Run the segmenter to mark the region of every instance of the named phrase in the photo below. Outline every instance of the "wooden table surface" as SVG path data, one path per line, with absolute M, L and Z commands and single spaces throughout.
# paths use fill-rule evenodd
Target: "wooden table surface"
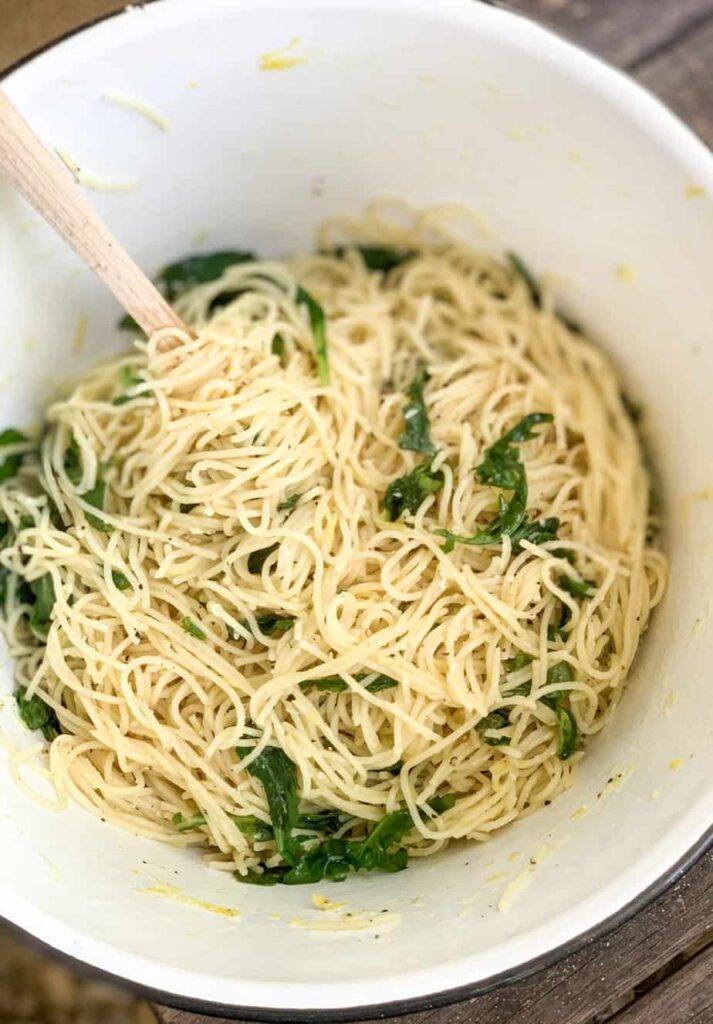
M 401 1018 L 403 1024 L 603 1024 L 713 1024 L 713 851 L 699 861 L 669 892 L 608 936 L 592 942 L 565 960 L 526 979 L 466 1002 Z M 713 145 L 713 0 L 508 0 L 509 6 L 544 22 L 629 71 L 673 108 L 708 144 Z M 38 47 L 87 22 L 125 6 L 116 0 L 0 0 L 0 71 Z M 201 1024 L 209 1019 L 162 1007 L 154 1007 L 162 1024 Z

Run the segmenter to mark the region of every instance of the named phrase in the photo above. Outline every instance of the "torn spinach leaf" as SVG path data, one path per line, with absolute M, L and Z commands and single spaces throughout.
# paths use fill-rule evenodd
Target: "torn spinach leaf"
M 124 573 L 117 570 L 112 570 L 111 573 L 112 581 L 114 585 L 118 590 L 122 591 L 127 589 L 131 589 L 131 583 Z
M 493 736 L 487 735 L 488 732 L 495 731 L 500 731 L 510 726 L 509 710 L 504 708 L 500 708 L 493 711 L 482 718 L 475 726 L 477 732 L 481 735 L 484 742 L 491 746 L 509 745 L 510 741 L 510 737 L 506 735 Z
M 496 442 L 486 449 L 483 460 L 474 470 L 481 483 L 511 493 L 510 499 L 506 499 L 502 494 L 498 496 L 498 515 L 488 526 L 469 537 L 458 535 L 446 530 L 436 530 L 438 534 L 447 538 L 443 551 L 450 552 L 457 543 L 475 546 L 484 546 L 501 543 L 505 535 L 511 536 L 515 545 L 526 539 L 538 543 L 555 538 L 560 522 L 555 516 L 540 522 L 527 520 L 528 487 L 525 467 L 516 446 L 537 436 L 533 428 L 538 425 L 553 422 L 553 416 L 548 413 L 532 413 L 523 418 Z
M 559 587 L 573 596 L 579 599 L 590 598 L 596 589 L 596 584 L 594 581 L 582 578 L 577 578 L 568 574 L 564 574 L 559 577 L 558 582 Z
M 106 484 L 102 477 L 98 474 L 94 487 L 82 494 L 81 497 L 89 504 L 99 510 L 103 510 L 104 506 L 106 491 Z M 111 533 L 113 530 L 113 526 L 102 519 L 90 513 L 87 513 L 87 521 L 96 529 L 104 533 Z
M 568 631 L 567 627 L 571 619 L 571 611 L 568 605 L 560 603 L 560 610 L 557 623 L 551 622 L 548 626 L 548 640 L 553 641 L 559 639 L 566 642 Z
M 506 257 L 514 273 L 522 279 L 526 286 L 533 304 L 538 309 L 542 308 L 542 292 L 538 282 L 523 259 L 515 253 L 507 252 Z M 555 315 L 572 333 L 582 334 L 582 330 L 579 324 L 565 314 L 556 310 Z
M 64 468 L 70 482 L 77 488 L 82 478 L 83 472 L 80 449 L 74 437 L 65 452 L 64 459 Z M 103 511 L 106 493 L 106 484 L 102 476 L 101 468 L 98 468 L 95 483 L 93 487 L 79 495 L 85 502 L 98 510 Z M 104 533 L 111 533 L 115 527 L 91 513 L 86 513 L 87 521 L 96 529 Z
M 197 829 L 205 825 L 207 821 L 206 816 L 201 813 L 197 813 L 187 818 L 180 812 L 176 812 L 172 818 L 172 822 L 180 833 L 181 832 Z
M 394 522 L 405 512 L 416 513 L 427 497 L 441 490 L 444 484 L 444 475 L 440 470 L 432 471 L 432 460 L 423 463 L 410 473 L 398 478 L 390 483 L 386 490 L 383 505 L 384 517 L 387 521 Z
M 541 308 L 542 302 L 541 290 L 539 284 L 527 265 L 522 258 L 513 252 L 507 252 L 506 257 L 513 271 L 525 284 L 530 295 L 531 301 L 535 307 Z
M 34 606 L 30 618 L 30 627 L 35 636 L 45 644 L 48 637 L 55 600 L 55 594 L 53 580 L 51 574 L 47 573 L 29 584 L 31 590 L 34 597 Z
M 428 806 L 437 814 L 441 814 L 455 806 L 456 800 L 456 795 L 453 793 L 445 793 L 447 794 L 437 795 L 431 798 L 428 802 Z
M 314 849 L 304 853 L 288 871 L 284 874 L 280 880 L 283 884 L 294 885 L 315 883 L 324 879 L 330 879 L 334 881 L 343 881 L 352 869 L 352 864 L 349 854 L 349 845 L 346 840 L 334 838 L 328 838 L 317 845 Z
M 424 401 L 423 389 L 430 377 L 424 368 L 407 389 L 409 401 L 404 408 L 405 429 L 398 438 L 399 448 L 418 452 L 425 455 L 434 455 L 437 450 L 430 437 L 430 424 Z
M 126 390 L 133 388 L 144 382 L 144 378 L 133 373 L 131 367 L 127 366 L 122 366 L 119 370 L 119 374 L 120 382 Z M 121 406 L 139 397 L 146 397 L 143 395 L 131 395 L 123 393 L 112 399 L 112 404 L 116 406 Z
M 275 845 L 285 863 L 291 865 L 295 864 L 301 855 L 300 847 L 293 834 L 299 819 L 299 802 L 297 772 L 295 764 L 279 747 L 267 745 L 247 767 L 248 774 L 260 782 L 264 789 L 273 830 Z M 250 748 L 237 747 L 237 753 L 242 759 L 250 753 Z
M 335 249 L 335 255 L 342 257 L 347 251 L 354 250 L 359 252 L 367 269 L 378 271 L 387 272 L 403 264 L 415 256 L 414 252 L 385 246 L 373 245 L 351 245 Z
M 272 636 L 289 630 L 293 625 L 295 621 L 295 617 L 274 612 L 258 613 L 255 617 L 258 628 L 260 632 L 267 636 Z M 240 624 L 250 631 L 250 626 L 247 620 L 242 620 Z
M 157 275 L 154 282 L 170 303 L 187 291 L 199 285 L 218 279 L 229 266 L 252 261 L 256 258 L 254 253 L 244 250 L 226 250 L 205 254 L 194 255 L 167 265 Z M 135 320 L 127 315 L 120 319 L 118 325 L 120 329 L 140 330 Z
M 249 573 L 258 575 L 261 574 L 264 564 L 268 557 L 279 548 L 279 543 L 275 542 L 267 547 L 251 552 L 247 561 L 247 566 Z
M 364 839 L 349 841 L 347 845 L 350 861 L 355 870 L 395 872 L 402 870 L 406 867 L 408 859 L 408 851 L 398 845 L 413 828 L 413 821 L 408 810 L 398 810 L 390 813 L 381 818 Z
M 534 658 L 530 655 L 523 652 L 520 652 L 512 658 L 504 660 L 504 666 L 507 673 L 513 673 L 522 669 L 528 666 L 533 662 Z
M 566 705 L 568 701 L 569 690 L 562 689 L 538 698 L 556 714 L 558 728 L 558 745 L 557 749 L 558 757 L 562 760 L 566 760 L 578 749 L 580 737 L 576 721 L 571 711 Z M 552 684 L 572 681 L 574 677 L 572 666 L 567 662 L 562 661 L 548 668 L 546 680 L 547 684 Z
M 60 723 L 54 710 L 47 705 L 37 693 L 30 698 L 26 698 L 26 690 L 25 686 L 19 686 L 15 693 L 15 697 L 19 715 L 24 725 L 30 730 L 34 731 L 39 730 L 47 742 L 52 742 L 61 732 Z
M 313 689 L 324 692 L 338 693 L 347 691 L 349 687 L 347 681 L 337 675 L 305 680 L 299 684 L 301 689 L 306 692 Z M 394 688 L 398 685 L 396 680 L 383 674 L 379 674 L 364 687 L 372 693 Z M 359 683 L 369 676 L 364 673 L 359 673 L 354 677 Z
M 7 455 L 0 462 L 0 482 L 10 479 L 18 473 L 23 461 L 24 453 L 16 453 L 11 455 Z M 27 436 L 15 428 L 6 428 L 0 434 L 0 448 L 25 442 L 28 440 Z
M 156 282 L 161 288 L 167 300 L 171 302 L 197 285 L 207 283 L 218 279 L 229 266 L 254 261 L 255 254 L 246 250 L 225 250 L 191 256 L 165 266 L 158 274 Z
M 306 289 L 299 287 L 296 296 L 296 302 L 298 306 L 305 306 L 307 311 L 315 346 L 315 354 L 320 382 L 324 385 L 330 384 L 330 377 L 327 348 L 326 325 L 326 317 L 323 309 Z
M 563 761 L 569 759 L 579 746 L 579 732 L 575 718 L 570 710 L 559 705 L 555 710 L 559 729 L 559 735 L 557 751 L 558 757 Z
M 267 887 L 272 886 L 283 880 L 286 870 L 285 868 L 266 868 L 261 872 L 250 869 L 244 873 L 236 871 L 233 874 L 234 878 L 241 883 Z

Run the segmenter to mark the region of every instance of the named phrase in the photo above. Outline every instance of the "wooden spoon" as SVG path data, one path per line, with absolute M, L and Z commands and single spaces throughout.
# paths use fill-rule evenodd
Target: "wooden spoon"
M 76 186 L 66 170 L 50 153 L 29 126 L 4 92 L 0 89 L 0 171 L 35 209 L 75 251 L 80 257 L 104 282 L 122 306 L 135 320 L 148 336 L 160 328 L 169 326 L 188 331 L 186 326 L 152 283 L 115 239 Z

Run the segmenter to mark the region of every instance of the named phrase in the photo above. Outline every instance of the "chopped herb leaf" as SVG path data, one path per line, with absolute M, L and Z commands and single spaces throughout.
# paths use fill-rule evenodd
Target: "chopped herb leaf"
M 47 642 L 55 600 L 55 594 L 53 580 L 51 574 L 47 573 L 29 584 L 34 598 L 34 606 L 30 618 L 30 626 L 35 636 L 43 642 Z
M 557 539 L 557 532 L 559 528 L 560 522 L 558 517 L 549 517 L 541 521 L 533 520 L 525 520 L 510 534 L 514 551 L 520 550 L 521 541 L 525 540 L 537 545 Z
M 569 662 L 561 661 L 547 669 L 546 681 L 547 685 L 557 684 L 572 681 L 574 677 L 573 669 Z M 563 699 L 569 691 L 565 690 L 559 690 L 538 698 L 549 707 L 554 710 L 558 707 Z
M 248 557 L 247 563 L 248 571 L 252 574 L 261 574 L 265 562 L 269 556 L 279 548 L 279 543 L 276 542 L 266 547 L 252 552 Z
M 565 628 L 569 623 L 571 619 L 571 611 L 568 605 L 561 604 L 559 622 L 556 624 L 550 623 L 548 627 L 548 640 L 553 641 L 557 639 L 565 641 L 569 630 Z
M 273 830 L 269 824 L 252 815 L 238 815 L 228 812 L 228 816 L 243 834 L 257 841 L 266 841 L 273 838 Z
M 399 759 L 391 765 L 388 766 L 382 769 L 375 769 L 381 771 L 385 771 L 394 776 L 400 774 L 404 764 L 403 760 Z
M 579 579 L 569 575 L 561 575 L 558 581 L 560 588 L 577 598 L 583 599 L 592 596 L 593 591 L 596 590 L 596 582 L 582 578 Z
M 184 617 L 181 621 L 181 626 L 184 630 L 186 632 L 193 637 L 199 640 L 206 640 L 206 633 L 189 617 Z
M 0 483 L 15 476 L 20 468 L 24 457 L 23 453 L 16 453 L 11 455 L 7 455 L 0 463 Z M 6 428 L 0 434 L 0 447 L 22 443 L 28 440 L 26 435 L 14 428 Z
M 80 495 L 85 502 L 98 509 L 103 511 L 106 491 L 106 482 L 98 475 L 94 487 Z M 111 533 L 113 530 L 113 526 L 95 515 L 87 513 L 87 521 L 96 529 L 104 533 Z
M 480 720 L 475 727 L 477 732 L 482 735 L 484 742 L 491 746 L 509 745 L 510 741 L 510 737 L 505 735 L 495 737 L 486 735 L 487 732 L 494 731 L 498 731 L 508 727 L 510 723 L 509 715 L 509 711 L 503 708 L 494 710 Z
M 339 811 L 330 809 L 326 809 L 308 813 L 301 813 L 297 822 L 297 827 L 303 830 L 320 832 L 324 833 L 335 832 L 342 826 L 345 820 L 345 816 Z
M 428 806 L 437 814 L 441 814 L 455 806 L 456 800 L 456 795 L 453 793 L 445 793 L 447 794 L 437 795 L 431 798 L 428 802 Z
M 428 461 L 423 463 L 411 472 L 391 482 L 386 489 L 383 506 L 384 510 L 384 517 L 389 521 L 394 522 L 405 512 L 416 513 L 424 501 L 428 496 L 441 490 L 444 484 L 444 475 L 440 470 L 434 472 L 431 467 L 432 463 Z
M 184 817 L 181 812 L 177 812 L 172 818 L 173 823 L 179 832 L 182 832 L 199 828 L 205 825 L 207 820 L 204 814 L 199 813 L 195 814 L 188 818 Z
M 279 613 L 267 612 L 255 616 L 257 625 L 261 633 L 267 636 L 271 636 L 277 633 L 285 632 L 291 628 L 295 620 L 295 616 L 283 615 Z M 248 629 L 250 628 L 248 622 L 245 620 L 240 623 Z
M 70 482 L 77 488 L 82 478 L 83 473 L 80 450 L 74 437 L 65 452 L 64 461 L 64 468 Z M 103 511 L 106 492 L 106 484 L 99 469 L 94 486 L 79 495 L 85 502 L 98 510 Z M 101 532 L 108 533 L 113 532 L 113 526 L 97 516 L 87 512 L 87 520 L 93 527 Z
M 579 732 L 576 721 L 571 711 L 563 707 L 559 706 L 555 710 L 559 728 L 559 735 L 557 751 L 559 757 L 562 761 L 569 759 L 579 746 Z
M 49 742 L 55 739 L 61 732 L 59 721 L 53 709 L 49 707 L 39 695 L 35 693 L 30 699 L 26 698 L 26 688 L 20 685 L 15 693 L 15 697 L 19 715 L 24 725 L 32 731 L 40 730 L 44 738 Z
M 534 658 L 530 655 L 523 652 L 520 652 L 512 658 L 504 660 L 504 665 L 506 673 L 513 673 L 522 669 L 528 666 L 533 662 Z
M 528 681 L 508 690 L 504 696 L 508 697 L 508 698 L 516 696 L 529 696 L 531 691 L 531 682 Z
M 25 529 L 33 528 L 35 525 L 35 520 L 33 516 L 24 514 L 20 516 L 19 523 L 20 530 Z
M 78 486 L 83 474 L 80 451 L 79 447 L 75 439 L 73 438 L 65 452 L 64 461 L 64 468 L 69 480 L 75 487 Z
M 326 319 L 323 309 L 305 288 L 299 287 L 297 291 L 296 300 L 298 306 L 304 305 L 307 310 L 315 345 L 315 354 L 320 382 L 324 385 L 328 385 L 330 381 L 327 347 L 326 328 Z
M 285 341 L 282 335 L 276 332 L 271 344 L 271 353 L 281 358 L 284 354 L 285 350 Z
M 297 505 L 302 495 L 301 493 L 295 493 L 278 504 L 277 509 L 279 511 L 292 511 Z
M 407 394 L 410 400 L 404 409 L 405 430 L 399 435 L 398 443 L 400 448 L 418 452 L 425 455 L 435 455 L 436 449 L 430 437 L 430 424 L 424 401 L 423 389 L 429 378 L 428 372 L 424 369 L 410 385 L 407 390 Z
M 112 582 L 117 589 L 121 591 L 131 588 L 131 583 L 125 574 L 117 570 L 112 570 L 111 572 Z

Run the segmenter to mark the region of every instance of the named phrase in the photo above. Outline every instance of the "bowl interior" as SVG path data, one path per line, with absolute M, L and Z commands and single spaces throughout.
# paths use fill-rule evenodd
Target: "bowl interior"
M 713 370 L 710 290 L 702 275 L 713 249 L 712 158 L 670 115 L 624 78 L 515 15 L 465 0 L 394 0 L 386 7 L 375 0 L 164 0 L 124 13 L 61 44 L 10 76 L 6 89 L 49 145 L 66 149 L 84 170 L 135 189 L 91 192 L 91 202 L 148 271 L 181 254 L 235 245 L 276 257 L 311 245 L 317 223 L 329 213 L 359 210 L 374 197 L 395 196 L 418 205 L 462 203 L 479 214 L 479 226 L 454 212 L 475 244 L 495 252 L 510 247 L 556 278 L 559 300 L 612 352 L 630 389 L 649 411 L 650 441 L 661 480 L 672 574 L 669 592 L 643 645 L 623 704 L 611 727 L 593 743 L 572 792 L 483 845 L 461 845 L 393 877 L 363 877 L 317 890 L 347 905 L 338 912 L 319 911 L 308 888 L 252 890 L 204 867 L 198 857 L 121 833 L 74 807 L 59 815 L 28 800 L 11 774 L 50 800 L 51 792 L 33 764 L 3 752 L 0 768 L 0 906 L 5 917 L 79 960 L 183 999 L 265 1009 L 338 1009 L 415 998 L 488 979 L 567 943 L 621 909 L 692 850 L 713 820 L 713 702 L 707 699 L 713 634 L 709 606 L 713 583 L 713 459 L 709 386 Z M 114 326 L 119 311 L 100 285 L 8 189 L 0 189 L 1 424 L 31 425 L 62 381 L 124 344 Z M 101 97 L 116 90 L 149 100 L 169 118 L 170 132 Z M 5 737 L 25 750 L 32 744 L 6 699 L 0 720 Z M 12 692 L 12 666 L 3 660 L 0 692 Z

